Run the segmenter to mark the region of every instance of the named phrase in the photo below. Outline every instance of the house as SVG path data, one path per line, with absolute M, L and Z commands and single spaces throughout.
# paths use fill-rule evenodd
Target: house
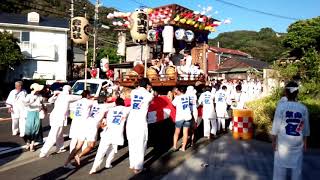
M 14 80 L 23 78 L 28 79 L 64 80 L 67 78 L 67 60 L 68 38 L 69 23 L 67 19 L 62 19 L 47 17 L 41 17 L 37 12 L 31 12 L 27 15 L 0 13 L 0 31 L 7 31 L 13 34 L 14 37 L 18 38 L 20 42 L 19 45 L 22 52 L 25 58 L 24 62 L 9 69 L 5 81 L 10 82 Z
M 263 75 L 263 71 L 270 68 L 268 63 L 258 60 L 252 58 L 242 57 L 233 57 L 231 58 L 225 59 L 219 66 L 219 68 L 212 73 L 213 77 L 227 79 L 237 79 L 248 80 L 254 78 L 259 78 L 261 79 Z

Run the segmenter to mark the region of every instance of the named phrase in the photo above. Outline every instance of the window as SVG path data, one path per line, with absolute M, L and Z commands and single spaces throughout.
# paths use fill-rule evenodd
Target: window
M 30 32 L 22 32 L 21 39 L 21 41 L 30 41 Z

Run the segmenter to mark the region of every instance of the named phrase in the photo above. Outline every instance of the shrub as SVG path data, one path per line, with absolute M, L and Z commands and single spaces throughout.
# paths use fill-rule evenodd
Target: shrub
M 277 95 L 275 92 L 275 95 L 270 96 L 254 101 L 247 103 L 248 108 L 253 109 L 254 113 L 254 134 L 255 138 L 266 141 L 270 141 L 270 131 L 271 133 L 273 119 L 277 103 L 280 98 L 276 99 Z M 310 132 L 310 136 L 308 139 L 308 145 L 312 147 L 320 147 L 319 138 L 320 140 L 320 132 L 318 128 L 320 127 L 320 100 L 316 98 L 312 98 L 304 96 L 300 102 L 307 106 L 309 112 Z

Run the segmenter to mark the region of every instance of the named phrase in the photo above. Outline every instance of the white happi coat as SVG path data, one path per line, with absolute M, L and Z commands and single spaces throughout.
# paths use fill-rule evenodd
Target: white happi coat
M 63 125 L 69 110 L 69 104 L 73 102 L 81 99 L 81 96 L 73 95 L 68 94 L 64 92 L 62 92 L 62 93 L 56 96 L 49 98 L 48 102 L 50 103 L 54 103 L 54 107 L 51 113 L 50 114 L 50 126 L 55 126 L 62 127 Z
M 225 91 L 221 89 L 217 91 L 215 95 L 216 110 L 216 114 L 218 118 L 227 118 L 229 117 L 227 111 L 227 100 L 228 102 L 226 91 Z
M 277 135 L 277 149 L 275 152 L 275 159 L 274 157 L 275 166 L 278 166 L 286 168 L 298 168 L 302 166 L 304 138 L 305 137 L 310 135 L 309 122 L 309 116 L 307 108 L 302 104 L 298 102 L 287 101 L 278 104 L 275 114 L 272 129 L 272 135 Z
M 213 102 L 214 97 L 211 92 L 207 91 L 203 93 L 202 93 L 199 98 L 198 103 L 203 105 L 203 113 L 202 118 L 205 119 L 212 119 L 216 118 L 216 114 L 214 106 L 214 100 Z
M 132 90 L 131 95 L 131 106 L 130 111 L 127 122 L 127 126 L 126 127 L 128 139 L 133 138 L 141 138 L 145 140 L 147 140 L 148 139 L 147 114 L 150 103 L 153 98 L 152 94 L 145 89 L 141 87 L 137 87 L 139 88 Z
M 23 102 L 27 94 L 25 90 L 22 90 L 19 92 L 15 89 L 10 92 L 8 97 L 6 101 L 6 103 L 7 107 L 11 107 L 13 108 L 13 112 L 11 113 L 11 117 L 14 119 L 22 118 L 26 118 L 26 111 L 25 106 Z

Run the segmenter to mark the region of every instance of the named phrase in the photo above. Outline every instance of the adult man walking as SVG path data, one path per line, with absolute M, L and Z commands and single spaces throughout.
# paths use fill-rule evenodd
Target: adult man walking
M 8 110 L 9 113 L 11 113 L 12 123 L 12 135 L 16 136 L 19 132 L 20 133 L 20 137 L 23 137 L 25 133 L 24 134 L 25 131 L 26 111 L 23 101 L 25 99 L 26 95 L 27 94 L 25 90 L 22 89 L 22 85 L 23 85 L 22 81 L 19 81 L 15 82 L 15 89 L 11 91 L 6 101 L 6 104 L 9 109 Z
M 130 167 L 134 172 L 135 174 L 140 173 L 143 169 L 143 165 L 145 152 L 148 139 L 148 131 L 147 114 L 150 103 L 153 99 L 153 95 L 149 92 L 151 88 L 150 81 L 146 78 L 142 78 L 139 83 L 139 88 L 132 90 L 131 95 L 131 106 L 129 116 L 128 115 L 126 130 L 129 148 L 129 155 Z

